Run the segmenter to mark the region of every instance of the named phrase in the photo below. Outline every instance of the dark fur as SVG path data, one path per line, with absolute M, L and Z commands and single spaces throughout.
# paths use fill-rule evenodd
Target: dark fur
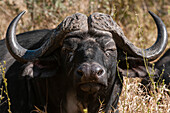
M 159 68 L 160 74 L 163 73 L 163 75 L 162 79 L 166 80 L 165 81 L 165 85 L 166 83 L 170 90 L 170 49 L 168 49 L 162 57 L 155 63 L 155 66 L 158 70 Z M 163 70 L 164 68 L 164 72 Z
M 3 51 L 1 54 L 2 61 L 6 59 L 7 67 L 6 77 L 8 81 L 8 86 L 9 96 L 11 100 L 11 109 L 13 113 L 19 113 L 23 112 L 26 113 L 35 110 L 35 106 L 42 109 L 47 105 L 47 109 L 49 113 L 53 113 L 74 111 L 81 112 L 83 108 L 88 107 L 89 113 L 93 113 L 98 111 L 100 106 L 99 99 L 104 102 L 104 111 L 108 112 L 112 107 L 117 108 L 117 104 L 122 88 L 123 77 L 121 76 L 126 76 L 126 64 L 125 60 L 126 56 L 121 49 L 117 48 L 117 51 L 111 51 L 110 56 L 106 58 L 104 51 L 101 51 L 103 41 L 98 41 L 98 43 L 91 41 L 73 41 L 70 43 L 69 36 L 64 43 L 63 46 L 68 43 L 73 44 L 69 46 L 72 47 L 77 46 L 79 43 L 79 48 L 75 48 L 77 53 L 74 52 L 75 56 L 72 62 L 68 64 L 68 51 L 61 52 L 63 47 L 59 48 L 49 55 L 48 60 L 44 60 L 37 62 L 33 63 L 29 63 L 23 64 L 18 62 L 7 52 L 4 40 L 1 41 L 1 47 Z M 75 78 L 74 71 L 82 62 L 97 62 L 105 68 L 108 74 L 108 87 L 104 87 L 96 93 L 86 93 L 82 91 L 75 85 L 80 80 Z M 31 49 L 36 48 L 42 44 L 38 44 L 44 41 L 43 36 L 50 31 L 46 30 L 45 31 L 31 32 L 18 35 L 18 40 L 20 44 L 24 47 Z M 129 73 L 129 77 L 134 77 L 142 75 L 144 78 L 147 74 L 144 69 L 141 75 L 140 69 L 139 71 L 131 70 L 130 66 Z M 129 63 L 132 63 L 131 66 L 135 66 L 136 70 L 139 66 L 143 66 L 143 59 L 132 59 L 131 61 L 129 57 Z M 94 33 L 85 33 L 81 35 L 84 39 L 80 40 L 84 40 L 87 38 L 91 38 L 96 39 L 100 37 Z M 7 102 L 3 103 L 5 104 L 0 105 L 0 113 L 7 113 Z M 88 54 L 87 56 L 84 52 L 89 48 L 94 49 L 93 54 Z M 120 71 L 117 75 L 117 64 L 116 59 L 120 60 L 119 67 Z M 29 73 L 34 70 L 34 78 L 30 78 Z M 51 56 L 56 57 L 58 60 L 55 61 Z M 41 36 L 35 37 L 34 32 Z M 54 75 L 53 77 L 46 78 L 46 77 Z M 107 38 L 112 39 L 111 37 L 107 36 Z M 73 106 L 74 107 L 69 107 L 69 104 Z M 34 35 L 34 38 L 30 35 Z M 7 101 L 4 98 L 3 101 Z M 101 45 L 98 44 L 101 43 Z M 69 70 L 72 69 L 72 71 Z

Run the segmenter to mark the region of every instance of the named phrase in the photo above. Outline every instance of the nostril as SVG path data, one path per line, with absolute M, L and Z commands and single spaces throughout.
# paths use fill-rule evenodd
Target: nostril
M 81 70 L 77 70 L 77 74 L 80 76 L 83 76 L 84 74 L 85 73 Z
M 98 76 L 102 75 L 104 71 L 102 70 L 104 69 L 99 69 L 101 70 L 98 70 L 97 74 Z

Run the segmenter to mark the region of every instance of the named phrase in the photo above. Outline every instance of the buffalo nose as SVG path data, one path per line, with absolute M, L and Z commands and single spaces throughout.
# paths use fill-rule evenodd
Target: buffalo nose
M 89 79 L 94 78 L 98 78 L 98 77 L 103 75 L 105 71 L 104 70 L 102 67 L 103 66 L 99 66 L 101 65 L 94 63 L 96 64 L 91 64 L 85 63 L 81 65 L 80 65 L 77 70 L 77 75 L 80 77 L 84 77 Z

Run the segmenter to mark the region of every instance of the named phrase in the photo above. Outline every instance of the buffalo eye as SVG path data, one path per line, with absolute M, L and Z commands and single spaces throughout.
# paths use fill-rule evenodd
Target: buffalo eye
M 71 48 L 63 47 L 62 49 L 62 53 L 65 53 L 63 54 L 67 56 L 67 61 L 71 62 L 73 58 L 73 56 L 74 50 Z
M 63 47 L 62 50 L 62 52 L 67 54 L 68 53 L 74 52 L 73 51 L 73 49 L 67 47 Z
M 109 48 L 105 50 L 105 54 L 108 58 L 110 55 L 113 55 L 115 50 L 117 49 L 115 48 Z

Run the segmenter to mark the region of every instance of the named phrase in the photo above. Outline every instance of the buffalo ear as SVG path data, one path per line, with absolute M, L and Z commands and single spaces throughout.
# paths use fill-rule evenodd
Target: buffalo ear
M 52 62 L 48 61 L 37 61 L 33 63 L 31 62 L 30 62 L 24 65 L 23 65 L 22 69 L 23 68 L 21 71 L 21 75 L 23 76 L 27 76 L 33 78 L 42 78 L 55 76 L 58 66 L 57 64 L 59 64 L 55 61 Z
M 118 70 L 121 75 L 126 76 L 131 78 L 136 77 L 145 78 L 149 78 L 150 76 L 148 75 L 151 75 L 151 77 L 155 78 L 159 77 L 159 70 L 155 68 L 154 67 L 154 66 L 146 61 L 146 64 L 144 60 L 140 58 L 128 57 L 122 60 L 119 60 L 118 65 Z

